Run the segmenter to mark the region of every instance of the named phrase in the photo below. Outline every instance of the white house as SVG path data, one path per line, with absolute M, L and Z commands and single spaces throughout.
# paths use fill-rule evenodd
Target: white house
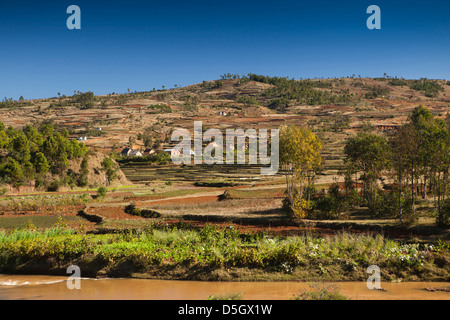
M 142 153 L 140 151 L 136 150 L 131 150 L 129 154 L 129 156 L 133 156 L 140 157 L 142 156 Z
M 169 154 L 171 156 L 180 156 L 181 154 L 180 150 L 176 150 L 176 149 L 171 148 L 169 149 L 165 149 L 164 152 Z M 190 155 L 195 155 L 195 152 L 192 150 L 190 150 Z

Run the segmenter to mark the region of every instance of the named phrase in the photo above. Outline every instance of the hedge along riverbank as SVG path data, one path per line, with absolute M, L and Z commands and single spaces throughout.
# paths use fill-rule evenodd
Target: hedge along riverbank
M 94 277 L 135 277 L 169 279 L 212 280 L 301 280 L 351 281 L 367 279 L 366 268 L 371 265 L 380 266 L 383 280 L 426 281 L 450 281 L 450 251 L 448 242 L 435 245 L 419 244 L 405 244 L 387 239 L 380 235 L 372 236 L 343 233 L 327 238 L 303 237 L 270 237 L 263 233 L 242 233 L 229 227 L 220 227 L 209 225 L 201 229 L 185 226 L 169 226 L 155 224 L 143 230 L 104 234 L 79 234 L 72 230 L 62 229 L 51 229 L 44 231 L 21 230 L 10 233 L 0 233 L 0 273 L 23 273 L 64 275 L 68 266 L 74 263 L 80 267 L 83 276 Z

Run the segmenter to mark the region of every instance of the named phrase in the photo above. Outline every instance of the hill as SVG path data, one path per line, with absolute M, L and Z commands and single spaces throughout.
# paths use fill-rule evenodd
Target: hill
M 202 121 L 204 127 L 223 130 L 227 128 L 276 128 L 283 124 L 291 124 L 310 127 L 324 142 L 323 154 L 326 174 L 335 174 L 343 156 L 344 141 L 368 123 L 380 131 L 387 131 L 406 123 L 408 116 L 415 107 L 423 105 L 437 118 L 446 118 L 450 108 L 450 81 L 423 79 L 400 79 L 387 76 L 380 78 L 368 78 L 355 77 L 327 79 L 295 79 L 250 74 L 243 77 L 226 73 L 221 79 L 168 89 L 133 92 L 96 96 L 91 92 L 78 92 L 71 96 L 61 96 L 45 99 L 22 101 L 5 100 L 0 105 L 0 115 L 6 127 L 11 126 L 18 128 L 24 127 L 28 124 L 44 121 L 51 122 L 61 130 L 67 130 L 69 139 L 86 139 L 82 142 L 92 150 L 108 155 L 112 152 L 120 159 L 119 152 L 128 147 L 142 151 L 149 147 L 157 152 L 174 145 L 170 140 L 171 131 L 176 128 L 193 129 L 193 120 Z

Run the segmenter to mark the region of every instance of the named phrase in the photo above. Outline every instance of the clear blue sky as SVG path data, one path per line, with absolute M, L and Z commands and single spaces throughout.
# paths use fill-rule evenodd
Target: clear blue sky
M 303 1 L 190 0 L 126 1 L 121 0 L 95 1 L 74 0 L 42 1 L 0 0 L 0 100 L 4 97 L 46 98 L 60 94 L 72 95 L 75 90 L 92 91 L 96 94 L 121 93 L 128 89 L 142 91 L 163 86 L 170 89 L 175 84 L 183 86 L 207 80 L 218 79 L 223 73 L 253 73 L 276 76 L 287 76 L 296 78 L 361 76 L 376 77 L 385 74 L 407 78 L 419 78 L 450 79 L 450 0 L 408 1 L 383 0 Z M 381 30 L 370 30 L 366 28 L 367 7 L 374 4 L 381 8 Z M 74 4 L 81 8 L 81 30 L 67 30 L 67 7 Z

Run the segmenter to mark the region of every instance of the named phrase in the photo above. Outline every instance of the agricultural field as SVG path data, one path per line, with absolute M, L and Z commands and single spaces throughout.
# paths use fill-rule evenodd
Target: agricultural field
M 312 278 L 316 268 L 331 279 L 338 277 L 341 267 L 350 273 L 344 280 L 361 278 L 361 266 L 373 261 L 369 251 L 378 250 L 386 254 L 380 258 L 393 278 L 448 280 L 448 245 L 450 234 L 448 223 L 436 224 L 436 194 L 430 191 L 427 197 L 416 196 L 414 219 L 404 222 L 395 214 L 375 214 L 362 201 L 337 209 L 329 209 L 339 198 L 328 198 L 334 185 L 342 192 L 347 187 L 344 173 L 347 141 L 368 129 L 376 136 L 384 136 L 409 122 L 411 113 L 420 105 L 427 109 L 434 119 L 449 122 L 450 84 L 444 81 L 432 81 L 439 89 L 435 91 L 420 90 L 420 81 L 377 78 L 320 79 L 297 81 L 251 75 L 247 78 L 214 80 L 181 88 L 99 96 L 77 93 L 72 97 L 60 97 L 29 101 L 23 106 L 0 107 L 0 114 L 5 130 L 11 126 L 17 130 L 31 123 L 42 129 L 42 122 L 52 125 L 57 132 L 66 132 L 67 139 L 81 141 L 89 150 L 85 156 L 85 184 L 80 183 L 82 169 L 81 158 L 70 159 L 70 169 L 75 173 L 59 172 L 58 185 L 53 189 L 37 185 L 35 177 L 18 178 L 13 186 L 3 179 L 0 188 L 0 237 L 5 270 L 12 270 L 6 252 L 13 252 L 13 238 L 20 242 L 25 251 L 13 253 L 23 260 L 46 238 L 52 241 L 73 241 L 76 248 L 86 242 L 88 251 L 67 252 L 62 249 L 59 253 L 65 263 L 73 256 L 116 261 L 136 254 L 134 273 L 139 273 L 137 265 L 146 265 L 141 271 L 151 277 L 158 277 L 157 272 L 162 270 L 148 265 L 150 259 L 155 266 L 192 264 L 185 273 L 194 272 L 197 267 L 217 271 L 235 266 L 282 272 L 269 278 L 289 278 L 302 277 L 295 269 L 300 265 L 312 267 L 307 278 Z M 286 171 L 281 166 L 276 175 L 266 176 L 260 174 L 262 164 L 173 164 L 163 151 L 174 146 L 170 136 L 174 129 L 181 128 L 193 132 L 194 121 L 201 121 L 205 129 L 275 129 L 285 126 L 306 128 L 321 141 L 321 163 L 314 175 L 314 192 L 309 200 L 317 203 L 317 210 L 309 214 L 286 213 L 287 186 Z M 354 242 L 364 254 L 344 256 L 345 262 L 336 262 L 343 249 Z M 122 156 L 121 151 L 126 148 L 142 152 L 152 149 L 152 154 L 139 157 Z M 396 175 L 383 173 L 383 179 L 377 182 L 379 188 L 392 185 Z M 206 238 L 208 243 L 208 254 L 187 247 L 186 241 L 199 246 Z M 228 235 L 236 252 L 235 256 L 219 246 Z M 309 246 L 318 246 L 321 257 L 316 261 L 307 255 Z M 159 244 L 164 248 L 146 260 L 141 255 Z M 365 185 L 364 181 L 356 179 L 352 185 L 360 196 Z M 402 263 L 396 263 L 403 251 L 410 264 L 400 273 Z M 256 273 L 241 278 L 263 279 L 269 275 Z M 51 254 L 45 248 L 35 255 L 48 258 Z M 185 274 L 173 272 L 173 278 L 190 278 Z M 227 273 L 222 279 L 240 279 Z M 5 150 L 0 156 L 5 159 L 9 156 Z M 274 250 L 277 245 L 289 252 Z M 388 250 L 393 250 L 397 256 L 387 255 Z M 443 198 L 448 197 L 448 188 L 444 189 Z M 319 212 L 324 202 L 329 208 Z M 386 188 L 378 196 L 389 193 Z M 107 275 L 121 275 L 110 271 Z M 55 174 L 45 179 L 56 179 Z M 47 230 L 58 230 L 49 235 Z M 350 274 L 353 267 L 358 273 Z M 420 269 L 422 261 L 427 267 Z M 418 260 L 416 253 L 424 256 Z

